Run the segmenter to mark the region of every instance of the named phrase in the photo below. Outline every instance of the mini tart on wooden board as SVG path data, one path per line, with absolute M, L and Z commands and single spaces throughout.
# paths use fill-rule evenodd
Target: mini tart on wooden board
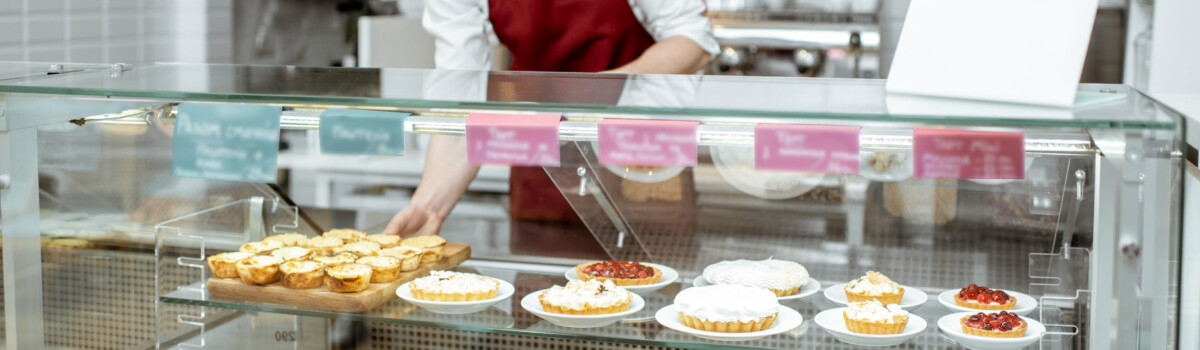
M 284 287 L 294 289 L 306 289 L 318 287 L 323 284 L 324 270 L 324 266 L 320 263 L 313 261 L 287 261 L 280 265 L 280 269 L 282 276 L 281 280 Z
M 284 247 L 284 243 L 277 241 L 261 241 L 259 242 L 254 242 L 246 243 L 239 247 L 239 251 L 260 255 L 268 255 L 276 249 Z
M 954 295 L 956 305 L 967 308 L 982 310 L 1011 310 L 1015 308 L 1016 298 L 1012 297 L 1003 291 L 971 284 L 967 287 L 962 289 Z
M 279 281 L 281 277 L 279 267 L 284 261 L 277 257 L 261 255 L 257 255 L 243 259 L 237 263 L 236 267 L 239 276 L 244 283 L 255 285 L 264 285 L 273 283 Z
M 379 244 L 381 249 L 385 249 L 395 247 L 400 245 L 402 238 L 397 235 L 383 234 L 376 234 L 374 235 L 369 235 L 365 237 L 365 240 L 374 242 Z
M 398 258 L 390 256 L 367 256 L 358 259 L 355 263 L 370 266 L 372 270 L 370 281 L 372 283 L 383 283 L 396 281 L 399 277 L 402 260 Z
M 226 252 L 209 256 L 207 259 L 208 264 L 214 276 L 222 278 L 239 278 L 236 264 L 242 260 L 256 255 L 246 252 Z
M 308 240 L 304 246 L 314 251 L 314 254 L 321 256 L 327 256 L 333 254 L 335 249 L 336 249 L 346 243 L 342 239 L 334 237 L 315 237 Z
M 352 242 L 356 242 L 362 240 L 366 237 L 366 233 L 364 232 L 353 229 L 334 229 L 323 233 L 323 237 L 332 237 L 341 239 L 348 243 Z
M 443 238 L 439 236 L 418 236 L 405 239 L 401 242 L 401 245 L 417 248 L 422 250 L 421 263 L 434 262 L 441 260 L 443 256 L 443 251 L 447 241 Z
M 662 271 L 658 268 L 641 264 L 637 262 L 621 261 L 596 261 L 578 265 L 574 268 L 579 279 L 586 281 L 591 280 L 597 280 L 601 282 L 608 281 L 612 281 L 614 285 L 621 286 L 648 285 L 656 283 L 662 278 Z M 587 272 L 589 267 L 612 271 L 614 268 L 616 274 L 630 276 L 625 278 L 595 276 Z M 640 272 L 647 272 L 645 277 L 639 277 L 634 274 Z
M 380 249 L 380 245 L 378 243 L 370 241 L 360 241 L 356 242 L 348 243 L 334 250 L 335 253 L 343 253 L 347 252 L 352 253 L 360 257 L 371 256 L 377 255 Z
M 310 260 L 320 263 L 325 267 L 334 267 L 346 264 L 354 263 L 358 258 L 355 254 L 346 252 L 347 253 L 342 253 L 323 256 L 313 256 Z
M 1014 313 L 1009 313 L 1004 310 L 998 313 L 985 314 L 981 312 L 974 315 L 967 315 L 960 319 L 960 323 L 965 334 L 984 337 L 1001 338 L 1018 338 L 1024 336 L 1028 327 L 1028 323 Z M 1004 330 L 1003 323 L 1007 320 L 1011 325 L 1008 330 Z M 997 315 L 996 321 L 991 319 L 991 315 Z M 987 330 L 983 327 L 991 327 Z
M 335 292 L 344 293 L 358 292 L 368 289 L 373 269 L 367 265 L 351 263 L 332 267 L 326 268 L 324 282 L 328 289 Z
M 391 256 L 400 258 L 402 262 L 400 269 L 403 272 L 412 271 L 417 269 L 421 262 L 422 251 L 420 249 L 406 246 L 397 246 L 397 247 L 382 249 L 379 253 L 380 256 Z
M 303 246 L 308 241 L 308 237 L 302 234 L 294 233 L 287 234 L 279 234 L 266 237 L 263 241 L 278 241 L 289 247 L 294 246 Z
M 292 246 L 284 247 L 274 250 L 270 255 L 285 260 L 283 261 L 302 260 L 308 260 L 314 256 L 313 251 L 307 248 Z

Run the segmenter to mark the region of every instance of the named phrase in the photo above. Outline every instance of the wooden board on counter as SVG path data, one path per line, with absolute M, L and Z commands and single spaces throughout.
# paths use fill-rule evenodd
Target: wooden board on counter
M 401 273 L 398 280 L 386 283 L 372 283 L 365 291 L 353 293 L 339 293 L 333 292 L 322 286 L 316 288 L 299 290 L 286 288 L 279 282 L 263 286 L 248 285 L 236 278 L 228 279 L 213 277 L 208 280 L 207 287 L 209 294 L 215 297 L 287 305 L 338 312 L 362 312 L 370 310 L 396 297 L 395 291 L 401 285 L 416 278 L 428 275 L 430 271 L 452 269 L 470 257 L 471 253 L 470 247 L 463 243 L 448 242 L 444 248 L 443 259 L 437 262 L 423 263 L 415 270 Z

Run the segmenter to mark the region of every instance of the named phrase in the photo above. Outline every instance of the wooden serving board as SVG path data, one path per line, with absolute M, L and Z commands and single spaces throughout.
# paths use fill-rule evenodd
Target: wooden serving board
M 259 286 L 247 284 L 236 278 L 229 279 L 210 277 L 206 285 L 210 295 L 216 297 L 287 305 L 338 312 L 362 312 L 370 310 L 396 297 L 395 292 L 400 285 L 416 278 L 425 276 L 434 270 L 444 270 L 454 268 L 471 256 L 470 246 L 463 243 L 448 242 L 444 248 L 443 259 L 437 262 L 423 263 L 415 270 L 407 272 L 401 272 L 398 280 L 386 283 L 372 283 L 365 291 L 353 293 L 334 293 L 323 286 L 304 290 L 284 288 L 281 283 Z

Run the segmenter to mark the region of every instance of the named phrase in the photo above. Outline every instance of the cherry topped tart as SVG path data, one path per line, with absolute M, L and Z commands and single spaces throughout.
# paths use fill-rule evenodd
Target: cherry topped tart
M 576 272 L 579 279 L 586 281 L 595 279 L 601 282 L 610 281 L 619 286 L 643 285 L 652 284 L 658 282 L 661 277 L 662 273 L 658 268 L 644 265 L 638 262 L 609 260 L 609 261 L 587 263 L 576 266 Z
M 1014 313 L 1010 313 L 1006 311 L 1001 311 L 997 313 L 986 314 L 981 312 L 976 314 L 963 317 L 961 321 L 963 332 L 970 335 L 998 338 L 1016 338 L 1024 336 L 1028 327 L 1026 322 Z
M 972 283 L 967 287 L 960 290 L 955 296 L 955 302 L 958 306 L 975 309 L 986 310 L 1010 310 L 1014 309 L 1016 303 L 1016 299 L 1005 292 L 1001 290 L 978 286 Z

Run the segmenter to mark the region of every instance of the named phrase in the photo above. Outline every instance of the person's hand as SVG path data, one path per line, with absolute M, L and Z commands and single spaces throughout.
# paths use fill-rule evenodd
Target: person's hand
M 394 216 L 383 232 L 385 234 L 394 234 L 404 237 L 433 235 L 437 235 L 444 220 L 444 219 L 419 204 L 412 203 L 403 209 Z

